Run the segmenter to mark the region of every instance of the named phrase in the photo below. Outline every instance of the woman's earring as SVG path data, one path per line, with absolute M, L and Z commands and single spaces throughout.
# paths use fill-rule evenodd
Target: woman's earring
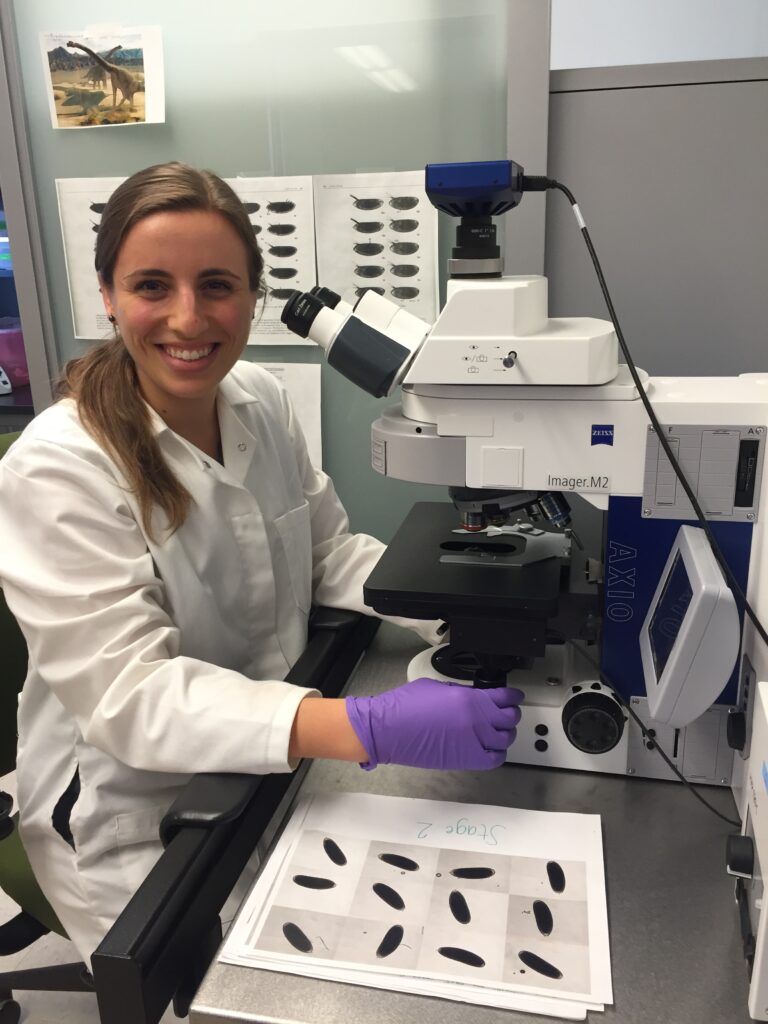
M 116 317 L 113 315 L 108 315 L 108 319 L 110 323 L 114 325 L 116 322 Z

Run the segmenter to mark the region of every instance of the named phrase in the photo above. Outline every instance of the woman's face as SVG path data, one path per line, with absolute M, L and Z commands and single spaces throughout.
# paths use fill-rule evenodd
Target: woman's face
M 100 286 L 108 315 L 115 316 L 122 338 L 135 363 L 142 392 L 149 404 L 161 414 L 179 407 L 179 402 L 214 399 L 219 383 L 238 360 L 245 346 L 257 299 L 249 284 L 246 248 L 233 226 L 221 215 L 209 210 L 157 212 L 138 221 L 123 239 L 115 265 L 112 286 Z

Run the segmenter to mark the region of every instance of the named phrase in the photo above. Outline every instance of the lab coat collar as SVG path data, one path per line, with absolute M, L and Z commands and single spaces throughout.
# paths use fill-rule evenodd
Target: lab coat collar
M 222 400 L 231 406 L 235 406 L 259 402 L 259 398 L 255 395 L 244 388 L 236 381 L 232 373 L 229 373 L 221 382 L 219 386 L 219 400 Z
M 217 409 L 221 434 L 222 446 L 225 456 L 226 472 L 242 484 L 245 479 L 257 449 L 257 440 L 239 414 L 239 407 L 259 402 L 258 398 L 243 388 L 230 374 L 220 383 L 217 398 Z M 200 452 L 178 436 L 152 407 L 147 404 L 151 428 L 169 456 L 173 451 L 173 456 L 185 464 L 191 455 L 195 462 L 206 461 Z
M 220 390 L 217 406 L 222 448 L 224 455 L 225 471 L 237 480 L 240 484 L 244 483 L 253 460 L 257 453 L 258 441 L 244 420 L 242 412 L 236 407 L 245 403 L 241 401 L 230 403 L 224 393 Z M 255 401 L 250 395 L 247 401 Z
M 229 374 L 220 382 L 217 399 L 217 407 L 220 411 L 223 405 L 232 407 L 259 402 L 259 398 L 245 389 Z M 160 416 L 149 404 L 145 402 L 149 414 L 152 431 L 158 437 L 167 432 L 172 433 L 171 429 Z

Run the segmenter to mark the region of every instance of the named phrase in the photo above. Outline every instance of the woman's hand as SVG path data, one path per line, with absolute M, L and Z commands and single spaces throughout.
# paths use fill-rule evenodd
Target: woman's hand
M 374 768 L 379 763 L 394 763 L 424 768 L 480 770 L 498 767 L 505 761 L 507 750 L 516 738 L 516 727 L 521 717 L 519 705 L 524 699 L 523 692 L 512 688 L 477 689 L 427 678 L 421 678 L 373 697 L 346 697 L 346 707 L 350 723 L 368 755 L 365 767 Z

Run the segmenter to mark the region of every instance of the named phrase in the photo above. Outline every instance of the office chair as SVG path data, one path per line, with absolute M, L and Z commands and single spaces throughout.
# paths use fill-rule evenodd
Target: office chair
M 13 800 L 8 794 L 0 792 L 0 887 L 22 909 L 13 919 L 0 925 L 0 957 L 12 955 L 26 948 L 42 936 L 52 931 L 66 937 L 66 932 L 37 884 L 20 840 L 17 827 L 18 813 L 12 816 Z M 0 648 L 2 655 L 0 674 L 0 779 L 15 768 L 17 743 L 16 722 L 17 700 L 27 672 L 27 650 L 23 636 L 0 591 Z M 2 972 L 0 959 L 0 1024 L 19 1024 L 21 1008 L 12 995 L 14 989 L 61 991 L 93 991 L 93 984 L 86 966 L 83 962 L 30 969 Z M 0 458 L 19 434 L 0 434 Z

